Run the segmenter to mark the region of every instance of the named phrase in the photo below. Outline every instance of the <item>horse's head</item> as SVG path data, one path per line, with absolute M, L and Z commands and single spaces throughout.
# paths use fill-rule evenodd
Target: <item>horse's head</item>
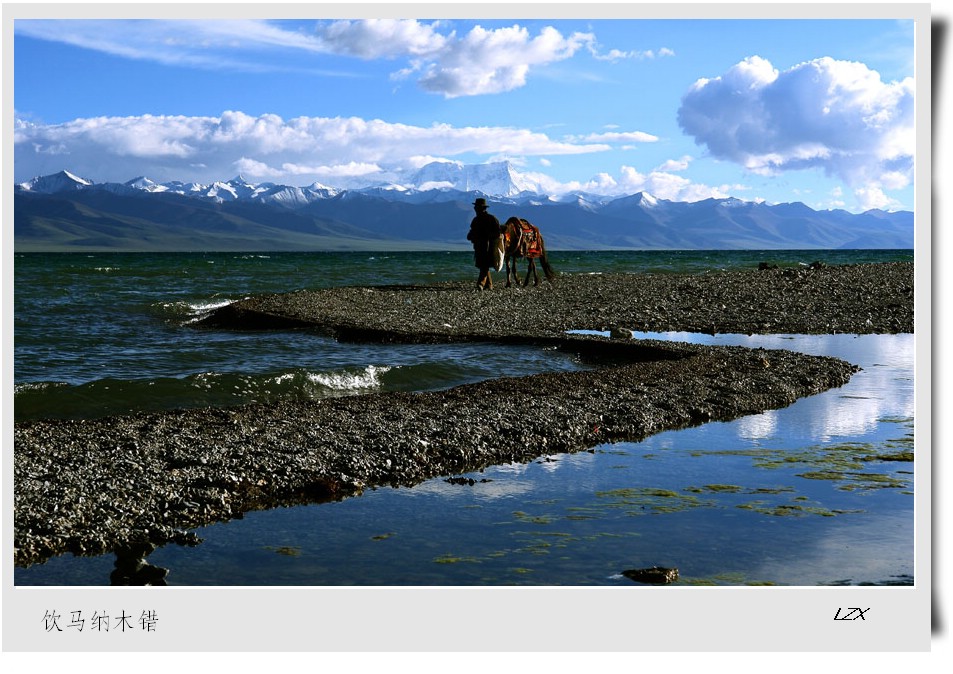
M 518 238 L 519 232 L 519 218 L 514 216 L 509 218 L 501 227 L 501 236 L 507 249 Z

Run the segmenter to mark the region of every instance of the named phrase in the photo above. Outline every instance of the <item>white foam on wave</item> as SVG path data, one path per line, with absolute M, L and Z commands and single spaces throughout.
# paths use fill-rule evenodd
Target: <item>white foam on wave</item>
M 381 376 L 390 370 L 391 366 L 379 366 L 369 365 L 363 371 L 355 372 L 307 373 L 309 381 L 334 390 L 347 390 L 377 388 L 381 386 Z
M 16 383 L 14 387 L 15 396 L 17 394 L 32 391 L 42 391 L 50 389 L 67 387 L 70 385 L 65 382 L 43 381 L 39 382 L 34 382 Z
M 216 300 L 204 302 L 192 303 L 187 303 L 189 310 L 193 313 L 206 313 L 228 305 L 233 303 L 235 300 L 227 299 L 222 300 Z
M 191 377 L 194 387 L 210 390 L 218 379 L 222 377 L 221 373 L 210 371 L 208 372 L 199 373 Z
M 180 316 L 184 314 L 187 318 L 185 324 L 197 322 L 215 310 L 230 305 L 236 301 L 232 299 L 214 299 L 216 300 L 196 301 L 184 301 L 164 302 L 160 304 L 163 309 L 176 315 Z

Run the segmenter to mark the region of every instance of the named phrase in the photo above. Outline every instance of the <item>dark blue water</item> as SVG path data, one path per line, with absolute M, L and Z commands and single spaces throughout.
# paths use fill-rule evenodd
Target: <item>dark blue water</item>
M 517 359 L 491 346 L 378 346 L 341 345 L 331 339 L 311 334 L 217 332 L 189 329 L 188 325 L 212 309 L 251 295 L 347 285 L 411 284 L 448 280 L 474 280 L 470 253 L 453 252 L 356 253 L 190 254 L 183 253 L 17 254 L 14 266 L 15 413 L 18 420 L 54 417 L 82 418 L 185 406 L 226 405 L 288 397 L 317 397 L 373 390 L 435 389 L 494 376 L 515 362 L 523 369 L 510 374 L 576 367 L 570 357 L 528 348 Z M 554 268 L 565 273 L 644 272 L 716 273 L 720 270 L 756 267 L 761 260 L 783 265 L 807 264 L 818 259 L 831 264 L 912 259 L 912 251 L 657 251 L 567 252 L 552 253 Z
M 338 503 L 266 511 L 197 531 L 205 541 L 196 548 L 165 547 L 151 554 L 149 562 L 169 569 L 170 585 L 607 585 L 631 583 L 620 571 L 655 565 L 679 567 L 682 584 L 711 585 L 772 584 L 802 585 L 911 583 L 913 572 L 913 461 L 885 459 L 913 449 L 914 336 L 700 336 L 674 332 L 650 337 L 791 349 L 837 356 L 864 367 L 846 387 L 798 401 L 786 409 L 651 437 L 644 442 L 599 446 L 577 455 L 544 457 L 531 464 L 499 466 L 473 476 L 474 485 L 453 484 L 438 478 L 411 489 L 381 489 Z M 390 346 L 342 344 L 304 332 L 246 333 L 195 331 L 187 324 L 210 308 L 252 294 L 331 286 L 471 280 L 476 274 L 466 253 L 350 253 L 249 255 L 223 254 L 17 254 L 15 262 L 15 416 L 19 419 L 65 416 L 80 417 L 182 406 L 238 404 L 252 400 L 358 394 L 370 390 L 423 390 L 496 376 L 502 369 L 491 360 L 500 348 L 489 345 Z M 551 255 L 556 270 L 575 273 L 684 271 L 701 274 L 771 262 L 783 265 L 912 259 L 912 251 L 696 252 L 558 252 Z M 114 557 L 62 557 L 15 573 L 15 583 L 26 585 L 107 584 Z M 567 355 L 524 347 L 523 373 L 580 367 Z

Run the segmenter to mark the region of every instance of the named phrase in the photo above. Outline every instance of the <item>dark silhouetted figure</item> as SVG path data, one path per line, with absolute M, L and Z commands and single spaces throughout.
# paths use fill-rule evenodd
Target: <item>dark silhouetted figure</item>
M 476 214 L 471 223 L 467 238 L 472 243 L 474 250 L 475 266 L 479 269 L 478 288 L 482 290 L 492 288 L 492 279 L 490 275 L 490 268 L 494 265 L 493 248 L 500 236 L 501 226 L 497 218 L 488 212 L 488 207 L 485 198 L 477 198 L 473 204 Z

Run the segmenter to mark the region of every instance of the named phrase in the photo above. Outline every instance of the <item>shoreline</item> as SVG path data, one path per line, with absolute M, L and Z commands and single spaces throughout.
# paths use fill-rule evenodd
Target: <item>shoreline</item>
M 340 288 L 255 297 L 224 307 L 191 329 L 302 329 L 327 331 L 341 340 L 377 342 L 489 341 L 534 344 L 578 353 L 593 370 L 501 378 L 428 393 L 381 393 L 311 401 L 183 410 L 84 420 L 15 423 L 15 565 L 27 566 L 61 554 L 98 555 L 133 545 L 196 544 L 192 528 L 236 518 L 251 510 L 343 499 L 377 486 L 408 487 L 434 477 L 476 471 L 493 464 L 529 461 L 542 455 L 587 450 L 599 444 L 639 440 L 655 433 L 784 407 L 803 397 L 846 384 L 857 367 L 840 360 L 781 351 L 565 334 L 567 330 L 624 328 L 648 331 L 854 333 L 913 332 L 913 265 L 907 262 L 797 270 L 770 270 L 699 275 L 606 275 L 562 276 L 553 284 L 478 292 L 474 283 Z M 815 307 L 796 313 L 792 306 Z
M 283 329 L 299 327 L 324 330 L 336 335 L 374 341 L 452 341 L 496 339 L 527 335 L 552 337 L 581 329 L 606 331 L 618 327 L 641 332 L 671 332 L 763 334 L 888 334 L 913 332 L 914 267 L 911 261 L 867 264 L 721 271 L 702 274 L 564 274 L 534 287 L 504 287 L 502 273 L 495 273 L 493 290 L 478 292 L 475 281 L 410 285 L 352 286 L 251 297 L 220 309 L 198 323 L 197 327 L 236 329 Z

